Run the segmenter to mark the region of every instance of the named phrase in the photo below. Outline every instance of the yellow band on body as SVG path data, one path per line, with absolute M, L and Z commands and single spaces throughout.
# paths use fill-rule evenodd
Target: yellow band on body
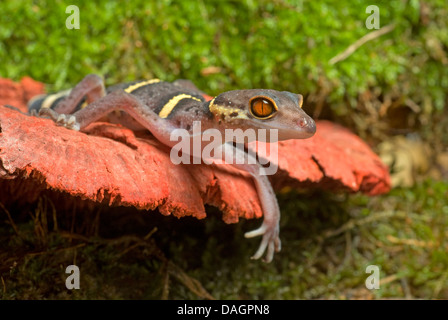
M 152 79 L 150 80 L 139 82 L 135 84 L 131 85 L 123 90 L 126 91 L 124 92 L 131 93 L 139 88 L 144 86 L 147 85 L 157 83 L 161 81 L 160 79 Z
M 172 111 L 181 100 L 186 99 L 193 99 L 193 100 L 201 102 L 201 100 L 197 98 L 187 94 L 181 94 L 176 96 L 175 96 L 166 103 L 163 107 L 159 113 L 159 117 L 163 118 L 167 118 Z

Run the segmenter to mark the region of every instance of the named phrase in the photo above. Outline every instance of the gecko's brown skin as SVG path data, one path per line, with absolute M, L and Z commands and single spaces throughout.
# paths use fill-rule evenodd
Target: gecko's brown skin
M 49 116 L 58 123 L 70 129 L 81 130 L 91 123 L 107 115 L 134 129 L 147 129 L 161 142 L 169 147 L 173 147 L 178 143 L 170 139 L 171 133 L 177 129 L 185 129 L 193 139 L 193 121 L 200 121 L 202 132 L 208 129 L 218 129 L 224 137 L 225 129 L 278 129 L 278 140 L 310 138 L 316 131 L 315 122 L 301 109 L 303 99 L 301 95 L 265 89 L 238 90 L 225 92 L 208 102 L 202 97 L 202 92 L 189 82 L 181 81 L 170 83 L 155 79 L 113 86 L 105 90 L 102 79 L 95 75 L 88 75 L 69 93 L 39 97 L 30 103 L 29 109 L 34 113 L 38 110 L 40 115 Z M 275 251 L 280 251 L 279 227 L 280 213 L 275 194 L 266 176 L 260 174 L 260 163 L 238 162 L 247 155 L 242 148 L 233 145 L 233 141 L 223 141 L 224 154 L 233 154 L 232 166 L 250 173 L 253 177 L 262 207 L 264 218 L 261 227 L 245 234 L 248 238 L 262 235 L 262 242 L 252 259 L 259 259 L 267 251 L 264 261 L 271 262 Z M 118 115 L 114 110 L 121 110 Z

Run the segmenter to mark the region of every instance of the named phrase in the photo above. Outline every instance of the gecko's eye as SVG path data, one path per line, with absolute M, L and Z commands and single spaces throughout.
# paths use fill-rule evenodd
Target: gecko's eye
M 253 98 L 250 102 L 250 109 L 253 116 L 260 119 L 266 119 L 270 118 L 274 116 L 277 110 L 277 108 L 274 103 L 273 101 L 264 97 L 255 97 L 257 98 Z

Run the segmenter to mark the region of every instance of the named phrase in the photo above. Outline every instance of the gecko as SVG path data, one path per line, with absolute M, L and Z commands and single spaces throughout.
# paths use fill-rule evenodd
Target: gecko
M 48 118 L 69 129 L 82 131 L 89 124 L 107 116 L 113 122 L 118 122 L 134 130 L 142 129 L 149 130 L 156 139 L 171 149 L 177 142 L 170 139 L 171 133 L 177 129 L 185 129 L 193 140 L 195 134 L 193 130 L 193 121 L 200 121 L 202 131 L 209 129 L 216 129 L 223 133 L 228 129 L 255 129 L 278 130 L 278 141 L 293 139 L 304 139 L 312 137 L 316 130 L 315 121 L 302 110 L 303 95 L 269 89 L 244 89 L 224 92 L 207 101 L 204 97 L 204 93 L 188 80 L 178 80 L 171 82 L 153 79 L 114 85 L 106 88 L 101 77 L 94 74 L 88 74 L 73 89 L 55 94 L 39 96 L 31 100 L 28 105 L 30 113 Z M 236 161 L 248 156 L 246 150 L 232 141 L 223 141 L 222 146 L 223 154 L 229 153 L 233 156 L 230 165 L 239 170 L 247 172 L 253 178 L 263 214 L 263 221 L 260 227 L 244 234 L 246 238 L 261 236 L 261 242 L 252 259 L 259 259 L 263 257 L 263 261 L 271 262 L 275 253 L 280 251 L 281 245 L 279 234 L 280 211 L 276 196 L 267 176 L 260 174 L 261 165 L 255 158 L 253 162 Z

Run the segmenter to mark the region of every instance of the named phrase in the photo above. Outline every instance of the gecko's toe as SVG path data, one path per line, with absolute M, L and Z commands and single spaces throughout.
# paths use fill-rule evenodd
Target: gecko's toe
M 80 130 L 80 126 L 75 116 L 71 115 L 61 114 L 54 114 L 50 113 L 51 118 L 55 121 L 58 125 L 66 127 L 66 128 L 78 131 Z
M 68 116 L 66 123 L 69 126 L 73 126 L 76 122 L 76 117 L 72 115 Z
M 263 260 L 264 262 L 269 263 L 273 260 L 274 255 L 275 251 L 275 241 L 272 241 L 268 243 L 267 253 L 264 259 Z
M 78 131 L 80 130 L 80 124 L 77 122 L 73 124 L 70 129 Z
M 78 122 L 77 121 L 76 117 L 73 115 L 69 115 L 66 122 L 65 126 L 70 129 L 78 131 L 80 130 L 80 126 Z
M 279 237 L 276 237 L 274 241 L 275 248 L 275 252 L 280 252 L 281 250 L 281 241 Z
M 57 123 L 63 125 L 66 123 L 67 119 L 65 114 L 59 114 L 56 120 Z
M 264 236 L 260 245 L 256 252 L 251 258 L 251 259 L 255 260 L 260 259 L 263 255 L 267 247 L 268 247 L 269 241 L 267 238 L 267 237 Z
M 250 259 L 260 259 L 263 255 L 267 249 L 266 255 L 263 261 L 268 263 L 272 261 L 275 252 L 279 252 L 281 248 L 281 242 L 279 236 L 279 232 L 278 225 L 273 228 L 269 228 L 267 225 L 263 224 L 261 227 L 245 234 L 245 238 L 249 238 L 261 235 L 263 236 L 259 247 L 256 252 Z
M 266 230 L 266 226 L 264 225 L 263 225 L 257 229 L 254 230 L 249 232 L 246 232 L 244 236 L 246 237 L 244 238 L 251 238 L 265 234 Z

